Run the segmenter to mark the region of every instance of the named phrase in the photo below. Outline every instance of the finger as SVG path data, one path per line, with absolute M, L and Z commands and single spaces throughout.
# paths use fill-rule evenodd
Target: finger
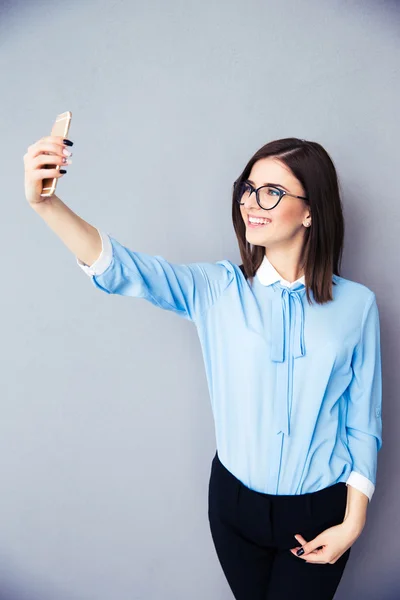
M 303 545 L 308 542 L 307 541 L 301 534 L 295 534 L 294 536 L 301 545 Z
M 331 556 L 326 549 L 322 549 L 324 550 L 320 550 L 312 552 L 306 555 L 302 555 L 298 557 L 306 562 L 319 563 L 323 563 L 323 564 L 327 563 L 331 560 Z
M 33 181 L 39 181 L 44 179 L 45 178 L 58 178 L 64 176 L 67 171 L 61 173 L 61 170 L 57 169 L 39 169 L 32 171 L 30 175 L 30 180 Z
M 317 549 L 325 546 L 326 538 L 327 537 L 323 534 L 319 534 L 319 535 L 305 544 L 303 544 L 302 549 L 304 552 L 301 553 L 301 555 L 307 555 Z
M 301 545 L 300 547 L 296 547 L 296 550 L 298 550 L 298 549 L 306 544 L 307 544 L 307 542 L 305 538 L 299 534 L 295 534 L 294 537 L 299 541 Z M 320 546 L 316 549 L 322 548 L 322 546 Z M 313 540 L 310 541 L 310 542 L 311 543 Z
M 62 136 L 53 136 L 49 135 L 51 136 L 45 136 L 41 138 L 37 141 L 40 142 L 47 142 L 60 144 L 61 143 L 62 145 L 64 137 Z
M 63 159 L 63 157 L 58 155 L 49 155 L 41 154 L 32 160 L 31 165 L 33 170 L 46 168 L 49 169 L 54 168 L 58 165 L 59 166 L 66 166 L 67 164 Z
M 306 561 L 304 562 L 315 564 L 329 564 L 329 562 L 327 559 L 321 560 L 321 557 L 308 556 Z
M 65 147 L 64 143 L 48 142 L 39 141 L 35 144 L 29 146 L 27 154 L 30 159 L 35 158 L 42 154 L 51 154 L 62 155 Z
M 296 551 L 296 556 L 298 556 L 301 558 L 306 558 L 311 555 L 313 554 L 315 555 L 319 555 L 320 553 L 325 551 L 325 546 L 320 546 L 316 548 L 306 549 L 311 547 L 307 546 L 303 546 L 299 549 L 304 551 L 298 554 L 298 551 Z
M 291 551 L 297 552 L 303 545 L 307 543 L 307 542 L 304 537 L 300 534 L 295 534 L 294 537 L 301 545 L 291 549 Z
M 299 555 L 299 558 L 306 558 L 312 554 L 318 554 L 321 550 L 323 548 L 319 548 L 317 549 L 312 551 L 308 553 L 303 555 Z M 290 549 L 290 552 L 296 556 L 298 556 L 297 553 L 297 551 L 303 547 L 300 546 L 292 549 Z

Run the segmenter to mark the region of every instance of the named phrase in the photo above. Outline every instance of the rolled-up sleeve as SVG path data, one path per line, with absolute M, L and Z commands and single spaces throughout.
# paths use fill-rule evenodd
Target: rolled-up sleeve
M 108 267 L 111 263 L 113 252 L 112 246 L 109 235 L 97 229 L 101 239 L 102 247 L 101 253 L 94 263 L 90 266 L 85 264 L 84 262 L 77 258 L 77 263 L 87 275 L 91 276 L 96 275 L 101 275 Z
M 371 499 L 375 489 L 377 466 L 377 455 L 382 446 L 382 382 L 379 314 L 375 295 L 373 292 L 366 305 L 362 321 L 360 338 L 352 356 L 352 367 L 353 375 L 348 390 L 348 399 L 346 425 L 349 449 L 353 463 L 352 470 L 346 483 L 359 489 Z
M 107 233 L 98 230 L 102 241 L 102 250 L 96 261 L 91 265 L 86 265 L 77 258 L 77 263 L 92 280 L 95 286 L 106 293 L 143 298 L 161 308 L 172 311 L 186 319 L 196 321 L 214 304 L 234 279 L 234 267 L 227 259 L 212 263 L 203 262 L 186 264 L 172 264 L 161 256 L 155 256 L 132 250 L 124 246 Z

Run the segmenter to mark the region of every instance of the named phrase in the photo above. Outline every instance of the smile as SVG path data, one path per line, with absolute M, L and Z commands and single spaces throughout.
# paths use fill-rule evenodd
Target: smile
M 263 227 L 271 223 L 271 220 L 262 218 L 259 218 L 248 216 L 248 225 L 250 228 L 254 228 Z

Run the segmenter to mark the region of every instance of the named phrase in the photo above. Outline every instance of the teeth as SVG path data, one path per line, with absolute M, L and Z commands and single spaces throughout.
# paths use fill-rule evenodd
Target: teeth
M 249 220 L 250 223 L 256 223 L 265 224 L 269 221 L 264 219 L 259 219 L 250 217 Z

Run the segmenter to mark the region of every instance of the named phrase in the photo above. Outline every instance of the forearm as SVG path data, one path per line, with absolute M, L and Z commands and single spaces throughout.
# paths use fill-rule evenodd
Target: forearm
M 347 489 L 347 498 L 346 509 L 343 523 L 347 525 L 355 533 L 360 533 L 365 525 L 369 500 L 368 496 L 356 488 L 348 484 Z
M 55 195 L 48 202 L 33 205 L 34 211 L 39 215 L 64 243 L 74 255 L 87 265 L 92 265 L 99 256 L 102 249 L 101 239 L 96 228 L 91 225 L 76 214 Z

